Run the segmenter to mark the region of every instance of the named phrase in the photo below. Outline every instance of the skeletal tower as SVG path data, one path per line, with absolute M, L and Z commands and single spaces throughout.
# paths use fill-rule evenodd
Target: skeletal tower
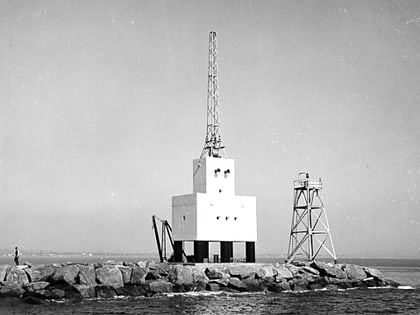
M 218 74 L 217 45 L 216 32 L 212 31 L 209 34 L 208 80 L 207 97 L 207 128 L 204 147 L 201 154 L 200 159 L 206 156 L 213 157 L 225 157 L 224 146 L 222 146 L 222 142 L 219 130 L 220 124 L 219 99 Z
M 320 191 L 322 187 L 321 179 L 317 180 L 311 180 L 308 173 L 299 173 L 299 178 L 294 183 L 294 203 L 292 220 L 287 260 L 288 264 L 299 255 L 303 255 L 308 261 L 313 261 L 322 250 L 336 261 L 337 257 L 335 251 L 329 226 L 324 204 L 320 196 Z

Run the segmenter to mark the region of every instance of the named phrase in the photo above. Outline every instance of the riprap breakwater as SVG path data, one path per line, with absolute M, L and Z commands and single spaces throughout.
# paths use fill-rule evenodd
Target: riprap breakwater
M 174 292 L 209 291 L 252 292 L 266 291 L 270 292 L 299 291 L 322 289 L 332 290 L 354 288 L 383 287 L 399 287 L 396 282 L 386 279 L 379 270 L 352 264 L 334 264 L 322 262 L 283 264 L 235 263 L 221 264 L 175 264 L 148 262 L 116 262 L 110 261 L 105 263 L 87 264 L 66 263 L 62 264 L 10 266 L 4 265 L 0 266 L 0 297 L 18 297 L 29 303 L 41 303 L 46 300 L 89 298 L 112 298 L 118 296 L 151 296 L 156 294 Z

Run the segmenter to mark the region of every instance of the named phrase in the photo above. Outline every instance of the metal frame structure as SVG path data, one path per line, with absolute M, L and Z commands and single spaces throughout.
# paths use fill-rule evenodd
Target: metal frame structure
M 337 257 L 335 252 L 324 204 L 320 196 L 320 191 L 322 188 L 322 183 L 321 179 L 317 180 L 309 180 L 309 173 L 299 173 L 298 180 L 294 180 L 294 204 L 287 259 L 287 263 L 291 262 L 299 255 L 303 254 L 308 261 L 313 261 L 323 248 L 336 262 Z
M 167 237 L 169 240 L 169 242 L 172 248 L 173 252 L 175 252 L 175 245 L 172 236 L 172 229 L 170 225 L 167 220 L 163 220 L 159 218 L 155 215 L 153 215 L 152 218 L 153 227 L 160 260 L 160 262 L 164 262 L 173 261 L 173 254 L 168 260 L 167 255 Z M 159 237 L 159 232 L 156 221 L 159 221 L 161 224 L 161 234 Z M 187 258 L 186 254 L 181 247 L 181 257 L 184 256 L 186 260 Z
M 222 146 L 222 142 L 219 130 L 220 124 L 219 97 L 218 74 L 218 66 L 217 47 L 216 32 L 212 31 L 209 34 L 209 46 L 208 69 L 207 105 L 207 128 L 204 147 L 201 154 L 200 159 L 206 156 L 215 157 L 225 157 L 224 146 Z

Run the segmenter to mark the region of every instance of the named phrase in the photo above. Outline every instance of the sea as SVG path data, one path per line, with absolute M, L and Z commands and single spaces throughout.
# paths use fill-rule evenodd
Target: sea
M 327 291 L 323 290 L 315 291 L 271 293 L 236 293 L 216 292 L 173 293 L 150 297 L 129 297 L 121 296 L 114 299 L 95 299 L 75 301 L 70 300 L 52 301 L 39 305 L 28 305 L 17 299 L 0 299 L 0 314 L 172 314 L 420 314 L 420 259 L 364 259 L 348 258 L 339 260 L 345 263 L 350 263 L 377 268 L 387 277 L 401 284 L 399 288 L 385 288 L 353 289 L 334 291 Z M 111 260 L 118 261 L 146 261 L 145 257 L 135 256 L 81 256 L 53 255 L 49 256 L 30 257 L 29 261 L 34 264 L 44 263 L 79 262 L 94 262 Z M 284 261 L 284 259 L 270 257 L 257 259 L 257 262 L 271 263 Z M 0 264 L 11 264 L 11 257 L 2 256 L 0 260 Z

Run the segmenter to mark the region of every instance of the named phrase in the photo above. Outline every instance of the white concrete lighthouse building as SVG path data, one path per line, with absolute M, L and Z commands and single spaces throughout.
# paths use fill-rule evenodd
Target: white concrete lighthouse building
M 224 148 L 221 144 L 221 138 L 219 132 L 218 79 L 216 41 L 216 32 L 210 32 L 209 41 L 209 57 L 207 111 L 207 132 L 204 147 L 200 158 L 193 161 L 193 193 L 172 197 L 172 222 L 174 246 L 174 260 L 178 262 L 183 261 L 183 248 L 184 242 L 194 242 L 194 262 L 203 262 L 209 258 L 209 242 L 220 242 L 220 252 L 221 262 L 230 262 L 233 258 L 233 242 L 245 242 L 246 262 L 255 262 L 255 243 L 257 239 L 256 197 L 251 196 L 239 196 L 235 194 L 235 164 L 233 159 L 229 159 L 224 156 Z
M 252 196 L 235 196 L 235 167 L 233 159 L 207 156 L 193 161 L 193 193 L 179 196 L 172 197 L 172 219 L 173 237 L 175 242 L 194 241 L 194 258 L 198 263 L 209 258 L 208 242 L 221 242 L 221 251 L 220 256 L 222 262 L 230 262 L 233 257 L 233 242 L 246 242 L 246 261 L 255 261 L 255 243 L 257 239 L 256 198 Z M 178 243 L 175 247 L 182 245 Z

